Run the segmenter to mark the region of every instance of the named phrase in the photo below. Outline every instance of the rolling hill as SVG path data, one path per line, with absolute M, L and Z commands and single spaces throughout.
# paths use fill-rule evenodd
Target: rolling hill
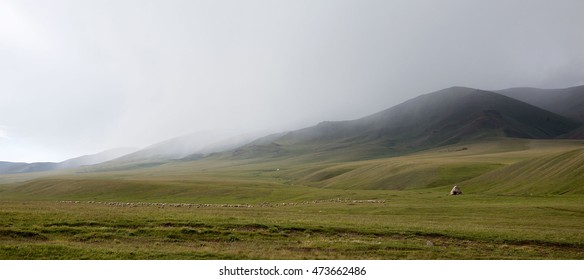
M 526 160 L 495 170 L 472 179 L 465 183 L 469 189 L 475 192 L 495 194 L 518 195 L 567 194 L 584 194 L 584 148 L 571 151 L 548 155 Z

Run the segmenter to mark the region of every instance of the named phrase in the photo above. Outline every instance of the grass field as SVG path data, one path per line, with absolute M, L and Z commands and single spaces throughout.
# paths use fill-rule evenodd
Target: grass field
M 0 259 L 584 259 L 584 224 L 583 141 L 498 140 L 447 147 L 400 157 L 356 161 L 320 162 L 301 157 L 261 160 L 255 159 L 227 160 L 219 158 L 188 162 L 176 162 L 139 169 L 128 168 L 120 171 L 77 170 L 69 173 L 0 177 L 0 243 Z M 452 184 L 459 184 L 464 192 L 463 196 L 448 196 Z

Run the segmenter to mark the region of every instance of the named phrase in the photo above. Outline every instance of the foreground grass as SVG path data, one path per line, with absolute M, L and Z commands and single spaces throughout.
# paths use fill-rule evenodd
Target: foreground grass
M 7 259 L 584 259 L 584 198 L 579 196 L 535 197 L 471 196 L 451 197 L 435 192 L 394 191 L 387 194 L 383 203 L 371 203 L 364 201 L 338 200 L 310 201 L 292 204 L 250 204 L 250 208 L 233 208 L 214 205 L 199 208 L 150 206 L 142 205 L 133 207 L 82 202 L 68 203 L 49 201 L 35 201 L 3 200 L 0 212 L 0 259 Z

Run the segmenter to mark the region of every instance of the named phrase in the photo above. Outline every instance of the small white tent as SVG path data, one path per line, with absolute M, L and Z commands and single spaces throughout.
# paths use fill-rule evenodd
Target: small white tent
M 462 192 L 458 186 L 456 185 L 455 185 L 450 192 L 450 195 L 461 195 L 462 193 Z

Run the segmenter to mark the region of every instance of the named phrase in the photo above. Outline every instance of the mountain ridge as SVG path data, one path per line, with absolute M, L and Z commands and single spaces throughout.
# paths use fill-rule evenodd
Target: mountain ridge
M 500 94 L 528 103 L 541 108 L 579 121 L 584 122 L 584 100 L 584 85 L 558 89 L 542 89 L 526 87 L 511 88 L 502 90 L 494 91 Z

